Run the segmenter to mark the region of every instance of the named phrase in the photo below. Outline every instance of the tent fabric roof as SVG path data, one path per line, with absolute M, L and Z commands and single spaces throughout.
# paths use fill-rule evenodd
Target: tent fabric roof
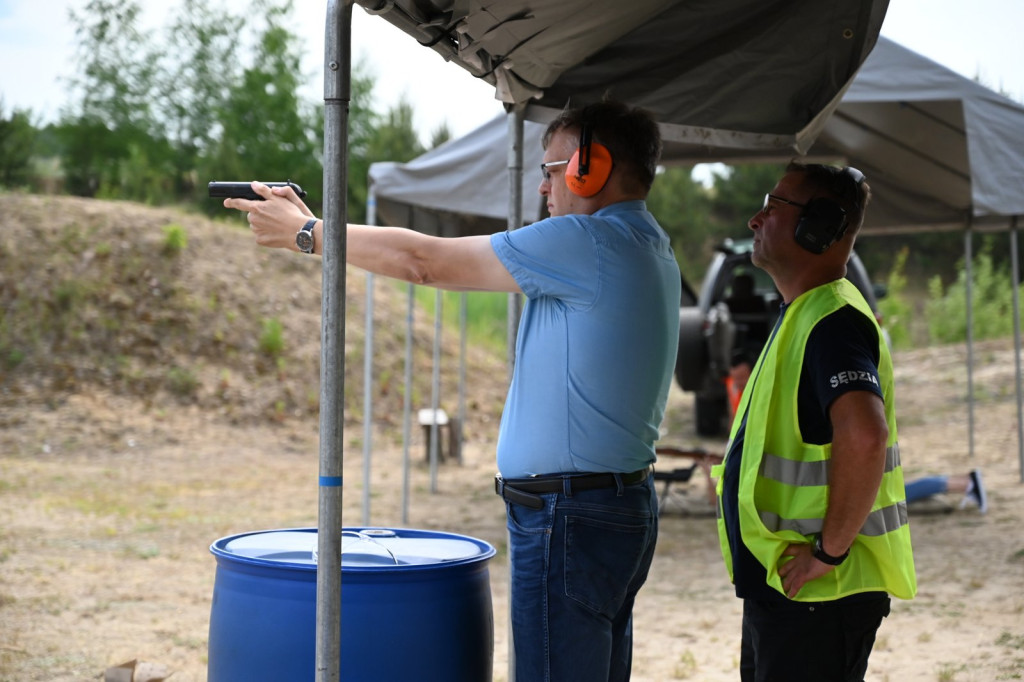
M 496 98 L 510 105 L 525 105 L 527 118 L 544 122 L 569 103 L 576 107 L 609 96 L 649 109 L 662 124 L 665 139 L 697 150 L 746 148 L 804 152 L 820 130 L 821 124 L 876 41 L 889 0 L 862 0 L 840 3 L 803 0 L 561 0 L 552 3 L 531 0 L 356 0 L 357 4 L 389 21 L 469 72 L 495 85 Z
M 1002 216 L 1024 215 L 1024 119 L 1024 106 L 995 92 L 885 38 L 881 37 L 810 152 L 834 154 L 865 170 L 879 200 L 869 211 L 875 224 L 886 227 L 919 224 L 963 226 L 969 215 L 975 224 L 1002 223 Z
M 451 140 L 405 164 L 390 162 L 372 164 L 369 172 L 371 189 L 377 202 L 378 222 L 411 227 L 419 231 L 440 236 L 456 236 L 474 234 L 489 234 L 506 229 L 510 178 L 508 168 L 507 117 L 498 116 L 463 137 Z M 540 180 L 539 166 L 542 161 L 541 139 L 545 126 L 529 121 L 524 121 L 522 216 L 526 223 L 540 219 L 543 208 L 541 198 L 530 184 L 530 179 Z
M 881 38 L 807 152 L 813 159 L 844 162 L 864 170 L 874 194 L 867 216 L 866 229 L 963 228 L 970 215 L 976 225 L 1005 224 L 1003 216 L 1024 214 L 1024 107 L 885 38 Z M 507 121 L 499 116 L 461 139 L 453 140 L 407 164 L 373 164 L 370 171 L 378 202 L 378 214 L 389 223 L 440 234 L 475 234 L 505 230 L 508 206 Z M 662 159 L 666 163 L 696 163 L 704 161 L 786 161 L 795 156 L 791 150 L 748 148 L 714 149 L 668 142 Z M 539 218 L 542 208 L 531 183 L 539 181 L 540 141 L 544 126 L 527 120 L 524 127 L 523 220 L 528 223 Z M 440 217 L 440 211 L 458 215 Z

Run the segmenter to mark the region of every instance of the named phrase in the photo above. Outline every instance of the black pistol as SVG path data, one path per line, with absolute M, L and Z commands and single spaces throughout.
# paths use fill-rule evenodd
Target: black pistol
M 251 200 L 265 200 L 253 191 L 250 182 L 236 182 L 210 181 L 208 185 L 208 196 L 214 198 L 241 198 Z M 290 186 L 300 198 L 304 198 L 307 194 L 299 185 L 290 181 L 283 182 L 263 182 L 270 187 L 279 187 Z

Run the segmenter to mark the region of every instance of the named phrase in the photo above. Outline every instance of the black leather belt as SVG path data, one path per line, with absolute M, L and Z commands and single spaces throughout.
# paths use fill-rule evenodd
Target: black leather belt
M 498 474 L 495 478 L 495 492 L 505 500 L 538 510 L 544 506 L 544 501 L 538 495 L 564 492 L 570 495 L 574 492 L 617 487 L 620 481 L 623 486 L 631 486 L 646 481 L 650 475 L 651 468 L 647 467 L 637 471 L 618 474 L 612 473 L 568 474 L 526 478 L 504 479 Z

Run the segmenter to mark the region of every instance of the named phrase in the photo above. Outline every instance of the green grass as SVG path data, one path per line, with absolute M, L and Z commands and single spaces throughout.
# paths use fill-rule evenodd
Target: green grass
M 459 329 L 462 300 L 465 296 L 466 308 L 466 324 L 468 341 L 473 344 L 482 344 L 492 350 L 501 351 L 506 347 L 507 337 L 507 322 L 508 294 L 491 292 L 470 292 L 466 293 L 445 291 L 442 294 L 442 318 L 444 326 L 455 330 Z M 435 315 L 436 299 L 436 290 L 428 287 L 414 287 L 414 295 L 417 308 L 432 319 Z M 399 284 L 403 288 L 407 285 Z

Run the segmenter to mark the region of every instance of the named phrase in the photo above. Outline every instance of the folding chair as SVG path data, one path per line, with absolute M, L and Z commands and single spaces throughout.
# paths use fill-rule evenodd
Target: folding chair
M 715 502 L 715 491 L 710 474 L 711 466 L 720 463 L 723 459 L 722 455 L 710 453 L 704 449 L 699 447 L 684 449 L 672 446 L 656 446 L 656 453 L 658 457 L 687 459 L 693 463 L 688 466 L 678 467 L 663 471 L 659 471 L 656 466 L 654 475 L 655 481 L 663 482 L 662 492 L 659 496 L 659 514 L 663 511 L 669 496 L 670 488 L 675 484 L 688 483 L 699 468 L 703 472 L 706 485 L 707 498 L 713 510 Z

